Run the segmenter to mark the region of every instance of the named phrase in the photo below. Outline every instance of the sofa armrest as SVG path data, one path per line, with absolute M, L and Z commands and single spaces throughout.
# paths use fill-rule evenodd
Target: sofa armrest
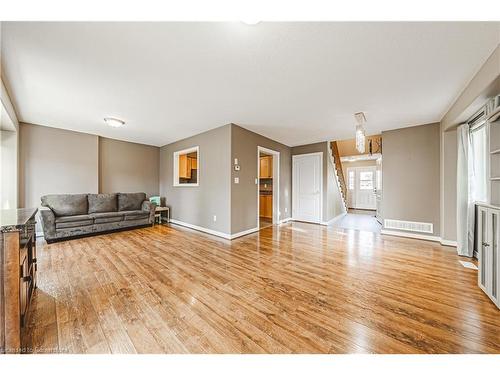
M 149 223 L 152 224 L 154 223 L 155 213 L 155 207 L 157 206 L 148 200 L 144 200 L 146 201 L 143 201 L 141 208 L 144 211 L 148 211 L 149 213 Z
M 55 222 L 55 215 L 53 211 L 51 209 L 47 208 L 41 208 L 39 212 L 40 212 L 41 221 L 42 227 L 44 233 L 44 237 L 46 240 L 50 240 L 55 238 L 56 233 Z

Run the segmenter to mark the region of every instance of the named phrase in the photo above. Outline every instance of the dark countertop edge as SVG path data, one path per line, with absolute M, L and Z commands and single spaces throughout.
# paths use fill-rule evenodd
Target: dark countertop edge
M 37 208 L 21 208 L 19 209 L 0 210 L 0 232 L 10 232 L 22 230 L 27 223 L 35 216 L 38 210 Z

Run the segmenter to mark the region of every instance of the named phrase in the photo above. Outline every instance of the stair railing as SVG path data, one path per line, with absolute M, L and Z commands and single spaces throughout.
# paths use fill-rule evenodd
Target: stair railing
M 347 209 L 347 188 L 346 183 L 344 177 L 342 166 L 338 149 L 338 146 L 336 141 L 331 141 L 330 144 L 331 149 L 334 162 L 335 168 L 337 172 L 339 183 L 345 205 Z

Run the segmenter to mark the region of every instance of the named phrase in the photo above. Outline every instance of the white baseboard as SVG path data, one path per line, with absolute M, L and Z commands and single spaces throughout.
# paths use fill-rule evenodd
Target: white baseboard
M 456 247 L 457 247 L 457 243 L 458 242 L 449 240 L 441 239 L 440 243 L 445 246 Z
M 209 234 L 213 235 L 227 239 L 231 239 L 231 235 L 226 233 L 217 231 L 207 228 L 192 224 L 181 221 L 174 219 L 170 219 L 170 223 L 171 223 L 182 226 L 199 231 Z
M 338 220 L 345 215 L 347 214 L 345 213 L 343 213 L 336 216 L 330 220 L 326 222 L 322 221 L 318 222 L 314 221 L 310 221 L 300 220 L 292 217 L 285 220 L 290 221 L 294 221 L 307 223 L 316 224 L 327 226 L 333 224 L 334 222 Z
M 413 233 L 402 232 L 382 229 L 380 234 L 402 237 L 417 239 L 425 240 L 429 241 L 438 242 L 442 245 L 445 246 L 456 247 L 457 245 L 456 241 L 444 240 L 441 237 L 437 236 L 425 235 Z
M 279 224 L 283 224 L 288 222 L 292 220 L 292 218 L 290 217 L 283 219 L 279 221 Z
M 411 238 L 424 240 L 437 242 L 441 242 L 441 238 L 438 236 L 427 235 L 412 233 L 402 232 L 382 229 L 380 234 L 389 235 L 410 238 Z
M 233 239 L 246 235 L 259 231 L 258 227 L 253 228 L 233 234 L 230 234 L 218 231 L 188 223 L 184 222 L 174 219 L 170 219 L 171 223 L 182 226 L 202 232 L 226 239 L 232 240 Z
M 322 222 L 319 224 L 327 226 L 332 224 L 346 215 L 346 213 L 343 213 L 336 216 L 330 220 L 326 222 Z
M 230 239 L 234 239 L 240 237 L 253 233 L 258 232 L 260 228 L 256 227 L 254 228 L 253 228 L 243 231 L 230 235 Z
M 313 224 L 322 225 L 322 222 L 314 221 L 310 221 L 294 218 L 293 217 L 289 219 L 291 220 L 289 221 L 294 221 L 298 222 L 307 223 Z

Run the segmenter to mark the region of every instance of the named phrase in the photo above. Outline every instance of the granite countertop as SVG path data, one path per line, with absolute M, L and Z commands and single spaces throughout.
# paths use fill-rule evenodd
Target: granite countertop
M 6 209 L 0 210 L 0 232 L 7 232 L 22 229 L 23 226 L 27 224 L 30 219 L 34 218 L 35 214 L 37 213 L 38 209 L 34 208 L 23 208 L 19 209 Z

